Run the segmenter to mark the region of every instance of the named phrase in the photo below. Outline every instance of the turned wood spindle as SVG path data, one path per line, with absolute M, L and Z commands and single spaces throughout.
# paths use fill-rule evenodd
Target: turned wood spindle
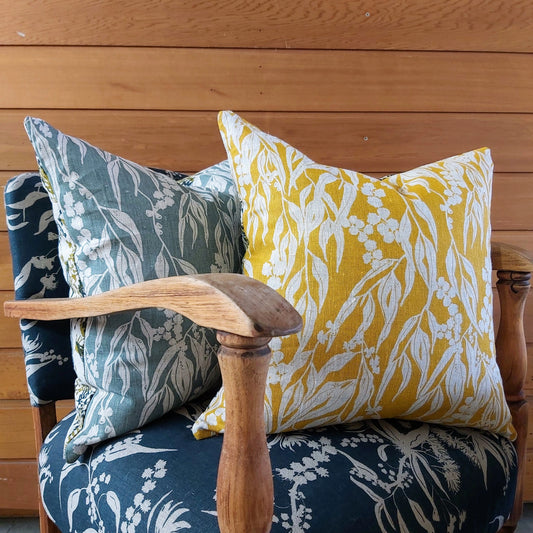
M 273 513 L 273 483 L 271 465 L 266 440 L 264 417 L 264 394 L 271 352 L 268 346 L 269 337 L 248 338 L 221 332 L 217 332 L 217 337 L 221 345 L 219 359 L 225 393 L 226 422 L 223 445 L 220 458 L 217 486 L 217 505 L 219 526 L 222 533 L 266 533 L 270 531 Z

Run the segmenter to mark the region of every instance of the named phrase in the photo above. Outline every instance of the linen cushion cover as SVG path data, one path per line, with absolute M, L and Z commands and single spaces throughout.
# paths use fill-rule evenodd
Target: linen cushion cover
M 59 255 L 73 297 L 100 293 L 117 287 L 155 278 L 206 272 L 235 272 L 240 270 L 239 240 L 241 232 L 238 203 L 231 195 L 181 185 L 172 177 L 113 155 L 82 140 L 63 134 L 42 120 L 27 117 L 25 127 L 36 153 L 43 181 L 52 202 L 54 217 L 59 229 Z M 73 321 L 71 329 L 74 365 L 77 377 L 75 395 L 77 415 L 65 442 L 65 459 L 73 462 L 89 445 L 138 427 L 198 396 L 219 383 L 219 372 L 216 357 L 217 345 L 214 332 L 196 325 L 178 314 L 163 309 L 148 309 Z
M 370 418 L 398 418 L 486 429 L 513 436 L 510 414 L 505 402 L 500 373 L 495 361 L 492 310 L 489 213 L 493 164 L 488 149 L 476 150 L 378 180 L 356 172 L 317 164 L 289 144 L 258 129 L 230 111 L 219 114 L 219 126 L 243 204 L 243 225 L 250 244 L 244 260 L 244 272 L 278 290 L 303 315 L 304 327 L 299 334 L 270 342 L 273 353 L 267 383 L 265 402 L 267 432 L 278 432 Z M 224 401 L 222 388 L 192 429 L 199 439 L 224 430 Z

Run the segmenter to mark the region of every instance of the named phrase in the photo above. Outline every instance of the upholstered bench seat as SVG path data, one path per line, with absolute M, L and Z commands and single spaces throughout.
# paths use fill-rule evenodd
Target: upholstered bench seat
M 429 532 L 465 531 L 469 533 L 498 531 L 512 506 L 516 474 L 515 449 L 505 438 L 487 432 L 396 420 L 375 420 L 339 427 L 332 427 L 270 436 L 268 440 L 274 478 L 275 498 L 273 532 Z M 171 413 L 141 429 L 92 448 L 73 464 L 66 464 L 63 458 L 64 439 L 71 422 L 70 416 L 60 422 L 47 439 L 41 453 L 40 484 L 45 505 L 62 531 L 79 531 L 122 532 L 170 532 L 184 530 L 205 533 L 218 531 L 216 516 L 216 467 L 223 438 L 218 437 L 196 441 L 190 430 L 194 417 L 201 412 L 199 404 L 190 404 L 187 409 Z M 480 493 L 478 487 L 503 487 L 503 493 L 487 489 Z M 490 529 L 478 525 L 490 523 Z

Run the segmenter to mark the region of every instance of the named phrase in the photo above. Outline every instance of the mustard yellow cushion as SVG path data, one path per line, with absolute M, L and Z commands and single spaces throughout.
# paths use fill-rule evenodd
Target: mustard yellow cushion
M 303 316 L 304 326 L 300 334 L 271 341 L 273 354 L 265 397 L 267 431 L 278 432 L 370 418 L 400 418 L 482 428 L 512 437 L 513 430 L 494 353 L 490 250 L 490 204 L 493 163 L 488 148 L 480 149 L 378 180 L 356 172 L 317 164 L 288 144 L 258 129 L 231 112 L 221 112 L 218 122 L 243 204 L 243 224 L 250 244 L 244 262 L 245 273 L 268 284 L 282 294 Z M 193 430 L 198 439 L 224 430 L 224 401 L 222 389 L 195 424 Z

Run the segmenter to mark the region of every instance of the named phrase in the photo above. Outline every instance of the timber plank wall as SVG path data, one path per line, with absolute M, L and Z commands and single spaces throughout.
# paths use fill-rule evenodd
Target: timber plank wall
M 278 3 L 259 0 L 158 0 L 128 1 L 86 0 L 0 0 L 0 184 L 18 172 L 36 169 L 34 156 L 21 125 L 25 114 L 44 118 L 60 129 L 141 164 L 195 172 L 226 157 L 216 127 L 216 111 L 230 109 L 299 147 L 315 160 L 380 176 L 407 169 L 481 146 L 491 147 L 495 164 L 492 223 L 495 237 L 533 250 L 533 2 L 529 0 L 287 0 Z M 0 514 L 33 514 L 38 510 L 35 453 L 17 322 L 0 317 Z M 0 219 L 0 301 L 12 298 L 12 278 L 4 215 Z M 533 299 L 528 298 L 526 327 L 530 361 L 528 393 L 533 401 Z M 525 490 L 525 499 L 533 501 L 533 435 L 529 444 L 529 470 Z

